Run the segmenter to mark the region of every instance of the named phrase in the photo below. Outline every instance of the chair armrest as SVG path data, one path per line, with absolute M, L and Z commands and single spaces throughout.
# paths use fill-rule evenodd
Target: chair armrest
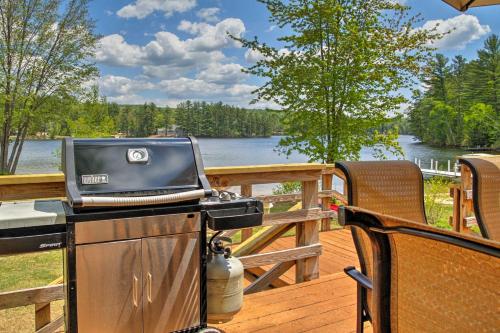
M 349 266 L 349 267 L 344 268 L 344 272 L 358 283 L 358 284 L 367 289 L 373 289 L 372 281 L 366 276 L 357 270 L 353 266 Z
M 363 228 L 367 233 L 383 233 L 387 234 L 396 233 L 403 233 L 417 235 L 426 238 L 431 238 L 457 245 L 457 241 L 461 242 L 461 246 L 477 249 L 478 246 L 483 248 L 482 252 L 487 252 L 498 257 L 500 256 L 500 242 L 495 241 L 466 234 L 462 234 L 454 231 L 441 229 L 433 226 L 419 223 L 413 221 L 392 216 L 353 206 L 344 206 L 339 208 L 339 223 L 343 226 L 358 226 Z

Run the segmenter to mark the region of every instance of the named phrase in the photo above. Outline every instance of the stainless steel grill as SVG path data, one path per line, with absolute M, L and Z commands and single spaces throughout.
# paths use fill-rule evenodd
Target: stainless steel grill
M 262 203 L 250 198 L 236 198 L 221 200 L 212 191 L 205 175 L 198 146 L 194 138 L 177 139 L 138 139 L 78 140 L 66 139 L 63 144 L 63 158 L 68 202 L 65 206 L 67 225 L 67 248 L 65 257 L 66 315 L 66 327 L 68 332 L 195 332 L 206 327 L 206 224 L 216 230 L 220 230 L 254 226 L 262 223 Z

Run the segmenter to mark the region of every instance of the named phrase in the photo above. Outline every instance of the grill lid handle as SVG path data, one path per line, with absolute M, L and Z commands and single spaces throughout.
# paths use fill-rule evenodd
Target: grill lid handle
M 208 192 L 203 189 L 163 195 L 135 197 L 112 197 L 90 196 L 81 196 L 81 207 L 110 207 L 133 206 L 151 205 L 173 203 L 198 199 L 206 197 Z

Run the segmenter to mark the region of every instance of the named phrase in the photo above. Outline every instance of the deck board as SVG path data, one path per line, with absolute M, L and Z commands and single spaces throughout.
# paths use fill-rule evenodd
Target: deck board
M 285 332 L 289 333 L 310 332 L 354 332 L 356 327 L 356 286 L 354 281 L 342 273 L 336 273 L 308 282 L 274 289 L 246 296 L 243 308 L 231 322 L 216 326 L 227 333 L 263 332 Z
M 346 266 L 360 266 L 352 239 L 350 230 L 335 230 L 320 233 L 320 242 L 323 246 L 323 253 L 320 258 L 320 278 L 309 282 L 295 284 L 295 271 L 294 266 L 280 278 L 291 285 L 272 289 L 245 296 L 243 309 L 228 323 L 215 326 L 227 333 L 274 332 L 285 333 L 316 332 L 314 333 L 356 332 L 356 283 L 342 272 Z M 261 251 L 262 253 L 295 247 L 295 237 L 285 237 L 277 240 Z M 367 327 L 366 332 L 371 332 L 371 328 Z

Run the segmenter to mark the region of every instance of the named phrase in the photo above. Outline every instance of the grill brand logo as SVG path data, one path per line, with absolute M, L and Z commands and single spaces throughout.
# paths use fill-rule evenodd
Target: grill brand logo
M 97 174 L 93 175 L 83 175 L 81 176 L 81 180 L 83 185 L 93 185 L 104 184 L 108 184 L 109 179 L 107 174 Z
M 149 160 L 149 156 L 148 152 L 146 148 L 132 148 L 127 150 L 127 159 L 129 163 L 147 163 Z

